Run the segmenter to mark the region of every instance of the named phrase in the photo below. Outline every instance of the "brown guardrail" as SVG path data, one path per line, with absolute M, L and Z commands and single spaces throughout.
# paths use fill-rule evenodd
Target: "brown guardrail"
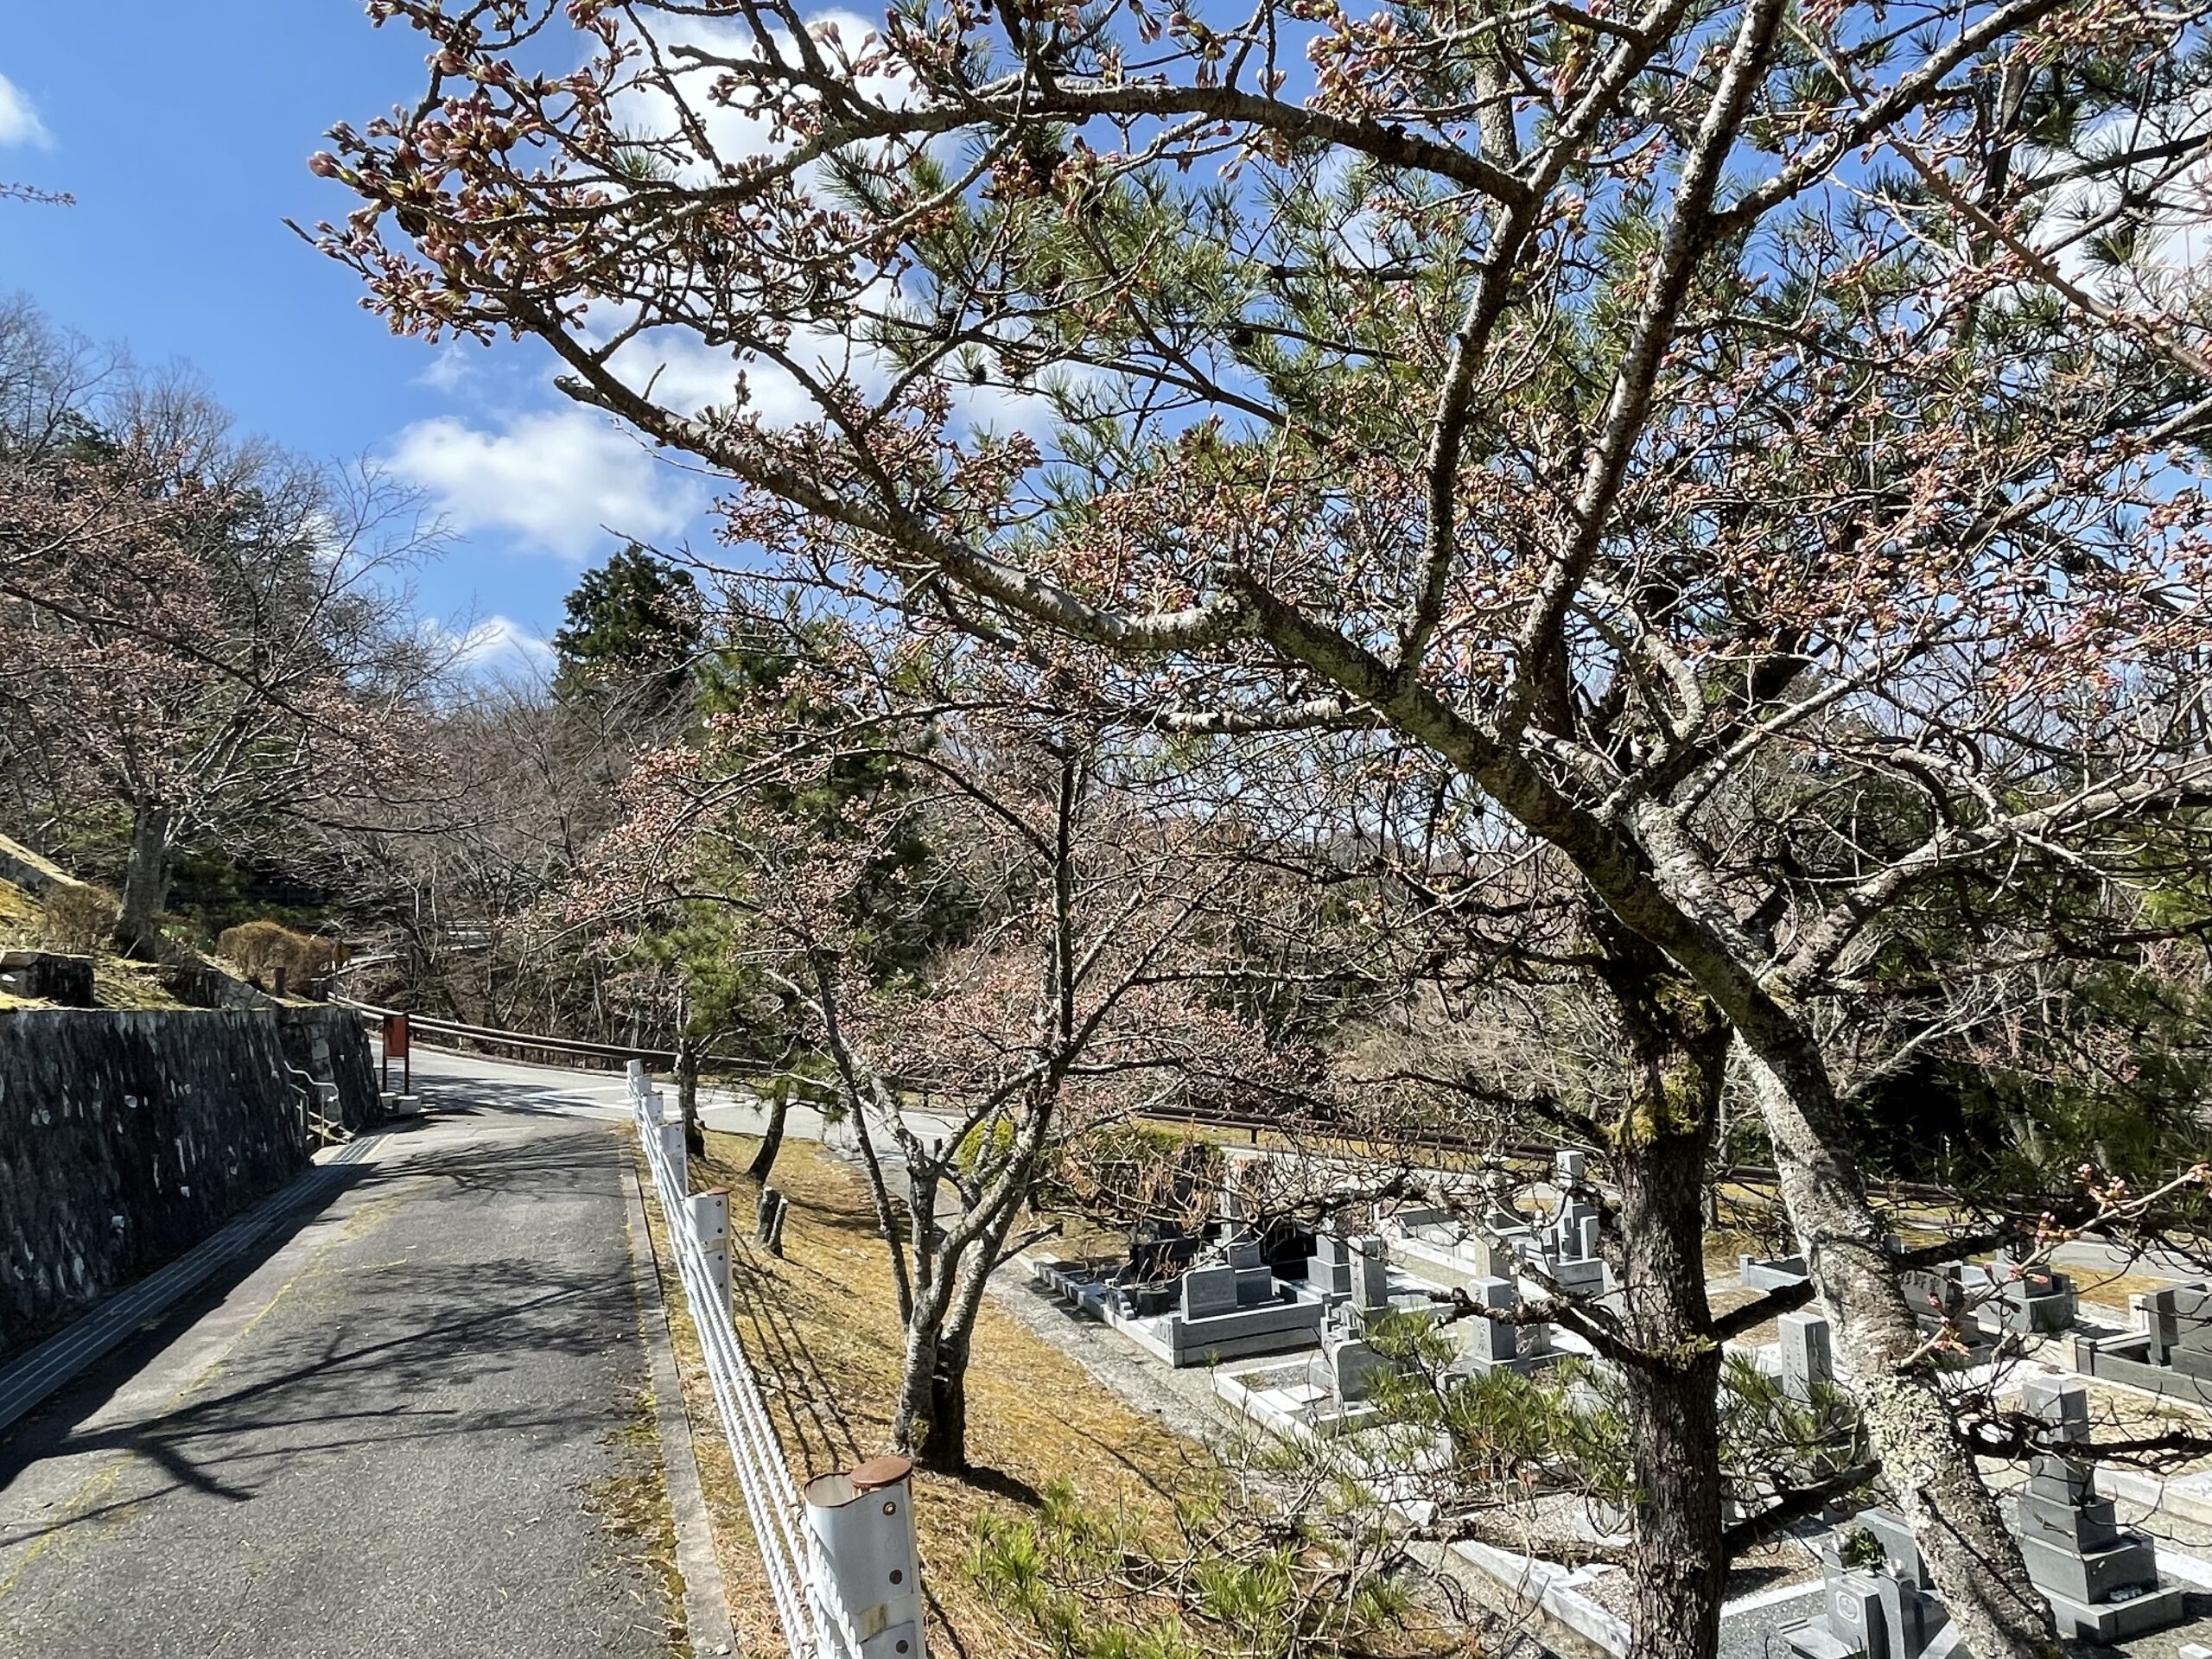
M 660 1070 L 672 1069 L 678 1058 L 675 1051 L 561 1038 L 474 1025 L 413 1012 L 386 1008 L 334 994 L 331 1002 L 374 1018 L 405 1011 L 412 1033 L 540 1053 L 563 1054 L 622 1061 L 637 1059 Z M 1357 1142 L 1375 1140 L 1352 1126 L 1287 1121 L 1223 1109 L 1151 1111 L 1139 1115 L 1150 1122 L 1247 1132 L 1255 1144 L 1262 1134 L 1300 1134 Z M 1500 1148 L 1440 1129 L 1415 1129 L 1394 1136 L 1392 1144 L 1444 1152 L 1490 1154 Z M 1948 1202 L 1956 1195 L 1934 1184 L 1891 1180 L 1869 1185 L 1892 1205 Z M 701 1064 L 725 1076 L 766 1081 L 785 1075 L 735 1057 L 702 1055 Z M 1771 1166 L 1734 1165 L 1719 1171 L 1720 1180 L 1745 1186 L 1779 1187 L 1779 1171 Z M 1529 1141 L 1502 1147 L 1506 1157 L 1548 1160 L 1557 1147 Z M 2012 1202 L 2031 1206 L 2044 1200 L 2023 1197 Z M 928 1090 L 911 1090 L 921 1095 L 926 1110 Z

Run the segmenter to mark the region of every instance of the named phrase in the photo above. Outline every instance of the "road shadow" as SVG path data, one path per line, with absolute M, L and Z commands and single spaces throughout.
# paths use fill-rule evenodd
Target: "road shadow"
M 619 1391 L 546 1401 L 531 1373 L 553 1355 L 604 1357 L 637 1323 L 628 1260 L 576 1268 L 530 1252 L 486 1253 L 471 1223 L 499 1203 L 545 1203 L 578 1188 L 612 1192 L 620 1167 L 604 1125 L 518 1141 L 454 1145 L 383 1166 L 346 1166 L 355 1198 L 348 1234 L 388 1185 L 407 1211 L 379 1239 L 419 1253 L 397 1259 L 358 1249 L 321 1265 L 318 1294 L 340 1293 L 342 1319 L 260 1324 L 251 1346 L 237 1345 L 183 1397 L 126 1421 L 96 1421 L 129 1380 L 267 1260 L 326 1204 L 290 1220 L 138 1338 L 124 1345 L 0 1443 L 0 1490 L 39 1461 L 123 1452 L 159 1469 L 157 1490 L 132 1490 L 133 1505 L 184 1489 L 231 1502 L 247 1502 L 300 1459 L 401 1440 L 450 1440 L 455 1469 L 469 1466 L 468 1442 L 479 1436 L 522 1434 L 537 1442 L 598 1439 L 624 1417 Z M 0 1548 L 99 1518 L 87 1509 L 0 1532 Z

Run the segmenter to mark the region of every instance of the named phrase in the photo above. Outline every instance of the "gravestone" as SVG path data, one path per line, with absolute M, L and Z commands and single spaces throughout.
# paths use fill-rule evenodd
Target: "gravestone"
M 1764 1292 L 1787 1287 L 1804 1281 L 1810 1275 L 1805 1258 L 1800 1254 L 1764 1259 L 1743 1253 L 1738 1256 L 1739 1281 L 1745 1288 Z
M 2038 1424 L 2028 1482 L 2017 1501 L 2014 1521 L 2031 1580 L 2051 1605 L 2061 1636 L 2108 1642 L 2177 1623 L 2183 1615 L 2180 1587 L 2158 1587 L 2153 1542 L 2118 1525 L 2113 1502 L 2095 1496 L 2090 1465 L 2069 1449 L 2088 1441 L 2089 1429 L 2087 1389 L 2075 1379 L 2037 1376 L 2022 1384 L 2023 1408 Z
M 2186 1376 L 2212 1379 L 2212 1290 L 2200 1285 L 2179 1285 L 2146 1294 L 2143 1300 L 2150 1321 L 2152 1363 L 2165 1364 Z
M 1189 1268 L 1182 1276 L 1180 1302 L 1182 1316 L 1187 1322 L 1236 1312 L 1239 1305 L 1238 1270 L 1230 1264 Z
M 1948 1324 L 1961 1346 L 1985 1357 L 1993 1338 L 1982 1323 L 1974 1305 L 1989 1286 L 1985 1270 L 1955 1262 L 1931 1269 L 1909 1269 L 1900 1274 L 1898 1283 L 1924 1334 L 1933 1335 Z
M 1580 1149 L 1563 1148 L 1555 1151 L 1554 1163 L 1554 1182 L 1564 1192 L 1581 1185 L 1586 1179 L 1586 1154 Z
M 2043 1267 L 2019 1268 L 2007 1255 L 1999 1255 L 1991 1276 L 1999 1292 L 2001 1320 L 2006 1330 L 2023 1334 L 2062 1332 L 2072 1324 L 2076 1310 L 2076 1292 L 2069 1275 Z
M 1190 1268 L 1180 1276 L 1178 1307 L 1157 1318 L 1150 1335 L 1142 1338 L 1178 1367 L 1310 1347 L 1318 1342 L 1327 1309 L 1324 1300 L 1304 1287 L 1278 1285 L 1262 1268 L 1239 1267 L 1232 1262 Z
M 2074 1368 L 2082 1372 L 2212 1408 L 2212 1287 L 2196 1282 L 2175 1285 L 2129 1299 L 2139 1328 L 2133 1332 L 2101 1338 L 2076 1332 L 2072 1340 Z
M 1385 1312 L 1389 1306 L 1388 1257 L 1383 1241 L 1378 1237 L 1364 1237 L 1351 1241 L 1353 1252 L 1352 1306 L 1360 1313 Z
M 1955 1640 L 1945 1640 L 1948 1616 L 1933 1594 L 1917 1548 L 1902 1518 L 1888 1511 L 1870 1509 L 1821 1545 L 1822 1606 L 1808 1621 L 1783 1632 L 1790 1652 L 1800 1659 L 1931 1659 L 1955 1648 Z M 1847 1548 L 1846 1539 L 1863 1531 L 1879 1547 L 1880 1565 L 1846 1560 L 1861 1552 Z
M 1523 1228 L 1516 1237 L 1476 1234 L 1468 1242 L 1474 1273 L 1480 1278 L 1512 1280 L 1517 1278 L 1523 1263 L 1522 1243 L 1529 1236 Z
M 1333 1301 L 1350 1299 L 1353 1288 L 1353 1252 L 1351 1241 L 1339 1233 L 1325 1232 L 1317 1235 L 1308 1271 L 1308 1281 L 1315 1290 Z
M 1600 1294 L 1605 1287 L 1605 1268 L 1599 1255 L 1599 1215 L 1595 1207 L 1582 1200 L 1566 1200 L 1547 1229 L 1544 1238 L 1546 1269 L 1561 1288 L 1573 1294 Z
M 1834 1383 L 1833 1331 L 1827 1318 L 1815 1312 L 1802 1311 L 1783 1314 L 1777 1320 L 1781 1370 L 1781 1386 L 1785 1395 L 1802 1404 L 1810 1404 L 1815 1387 Z
M 1463 1343 L 1463 1355 L 1474 1370 L 1484 1372 L 1500 1367 L 1526 1371 L 1550 1357 L 1548 1325 L 1539 1323 L 1519 1325 L 1479 1316 L 1466 1321 L 1469 1327 Z M 1484 1279 L 1468 1286 L 1468 1295 L 1478 1309 L 1508 1314 L 1516 1313 L 1522 1305 L 1517 1283 L 1509 1279 Z
M 1314 1387 L 1345 1406 L 1366 1402 L 1371 1391 L 1371 1380 L 1376 1373 L 1389 1369 L 1389 1363 L 1362 1339 L 1338 1333 L 1323 1336 L 1322 1352 L 1309 1363 L 1308 1377 Z

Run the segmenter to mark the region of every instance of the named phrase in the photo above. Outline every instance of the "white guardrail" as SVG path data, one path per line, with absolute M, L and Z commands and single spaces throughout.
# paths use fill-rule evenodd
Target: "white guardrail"
M 734 1254 L 726 1192 L 690 1192 L 683 1124 L 664 1115 L 664 1099 L 639 1060 L 627 1068 L 635 1127 L 656 1190 L 768 1588 L 792 1659 L 925 1659 L 918 1558 L 912 1522 L 908 1465 L 899 1459 L 872 1459 L 848 1474 L 828 1474 L 810 1482 L 801 1495 L 730 1316 L 730 1278 Z

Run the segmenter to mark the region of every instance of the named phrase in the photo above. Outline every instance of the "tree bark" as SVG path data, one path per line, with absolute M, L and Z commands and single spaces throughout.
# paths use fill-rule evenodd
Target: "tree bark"
M 1866 1201 L 1864 1180 L 1824 1065 L 1816 1053 L 1782 1046 L 1751 1057 L 1763 1112 L 1772 1138 L 1784 1202 L 1819 1293 L 1835 1316 L 1837 1357 L 1859 1401 L 1871 1445 L 1883 1466 L 1885 1485 L 1910 1528 L 1953 1624 L 1980 1659 L 2048 1659 L 2060 1651 L 2048 1605 L 2029 1580 L 2021 1553 L 1940 1395 L 1916 1317 L 1899 1287 L 1880 1225 Z
M 936 1467 L 930 1446 L 934 1433 L 933 1410 L 938 1388 L 939 1307 L 918 1301 L 906 1327 L 903 1355 L 901 1385 L 891 1430 L 893 1449 L 928 1466 Z
M 1620 1357 L 1630 1416 L 1631 1651 L 1643 1659 L 1711 1659 L 1717 1650 L 1728 1561 L 1722 1514 L 1723 1476 L 1718 1402 L 1722 1353 L 1713 1331 L 1703 1258 L 1702 1176 L 1716 1123 L 1729 1034 L 1717 1012 L 1644 942 L 1622 937 L 1603 918 L 1596 929 L 1609 946 L 1606 979 L 1619 1014 L 1629 1099 L 1613 1133 L 1624 1268 L 1618 1298 L 1631 1351 Z
M 703 1156 L 706 1149 L 698 1108 L 698 1090 L 700 1069 L 699 1046 L 696 1039 L 688 1035 L 679 1038 L 677 1057 L 677 1078 L 680 1112 L 688 1153 L 692 1156 Z
M 779 1156 L 785 1134 L 790 1100 L 789 1087 L 779 1084 L 770 1095 L 768 1116 L 760 1143 L 747 1170 L 748 1176 L 754 1181 L 764 1183 L 769 1179 Z
M 117 927 L 117 942 L 129 955 L 151 960 L 158 955 L 159 925 L 167 904 L 174 869 L 173 817 L 165 808 L 143 804 L 136 810 L 128 855 L 121 911 Z

